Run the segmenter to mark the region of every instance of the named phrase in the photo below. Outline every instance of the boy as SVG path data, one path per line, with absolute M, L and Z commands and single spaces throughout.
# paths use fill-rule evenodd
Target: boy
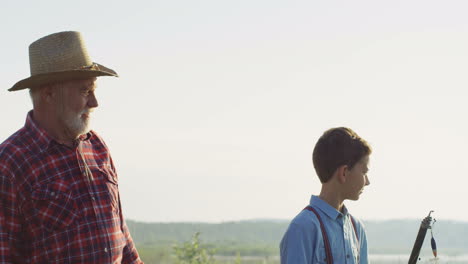
M 322 135 L 316 144 L 313 153 L 313 164 L 322 186 L 319 196 L 313 195 L 310 200 L 310 204 L 295 217 L 290 224 L 280 244 L 281 264 L 307 264 L 318 263 L 361 264 L 368 263 L 366 235 L 362 223 L 350 215 L 344 204 L 344 200 L 358 200 L 365 186 L 370 184 L 367 176 L 369 157 L 372 151 L 368 143 L 349 128 L 341 127 L 328 130 Z

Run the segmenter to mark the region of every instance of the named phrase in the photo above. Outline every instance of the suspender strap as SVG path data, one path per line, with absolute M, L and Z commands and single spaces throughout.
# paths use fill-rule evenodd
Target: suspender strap
M 312 207 L 311 206 L 307 206 L 304 210 L 308 210 L 314 213 L 319 221 L 321 230 L 322 232 L 326 254 L 326 258 L 327 264 L 333 264 L 333 258 L 331 250 L 330 245 L 326 231 L 320 216 L 316 210 Z

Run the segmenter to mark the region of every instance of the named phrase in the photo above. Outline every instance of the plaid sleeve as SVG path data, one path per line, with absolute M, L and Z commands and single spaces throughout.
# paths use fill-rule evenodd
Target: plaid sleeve
M 20 225 L 18 217 L 17 206 L 17 194 L 14 189 L 14 186 L 9 178 L 5 176 L 0 171 L 0 263 L 17 263 L 20 255 L 16 246 L 16 240 L 19 236 Z
M 125 248 L 124 246 L 122 264 L 143 264 L 143 262 L 140 258 L 138 254 L 137 250 L 134 244 L 127 226 L 124 220 L 122 220 L 122 231 L 124 232 L 126 239 L 127 242 Z
M 140 258 L 130 233 L 123 216 L 122 211 L 120 196 L 119 192 L 118 199 L 119 206 L 121 225 L 121 229 L 123 233 L 126 240 L 126 244 L 123 250 L 122 264 L 144 264 L 142 260 Z M 111 167 L 117 177 L 117 174 L 112 158 L 110 158 Z

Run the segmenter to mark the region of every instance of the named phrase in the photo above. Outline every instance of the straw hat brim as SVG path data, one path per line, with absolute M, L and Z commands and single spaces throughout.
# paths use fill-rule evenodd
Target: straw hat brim
M 102 76 L 111 76 L 118 77 L 118 75 L 115 71 L 104 66 L 96 63 L 99 69 L 82 69 L 62 71 L 56 72 L 52 72 L 41 74 L 34 75 L 28 78 L 19 81 L 14 85 L 7 91 L 16 91 L 28 88 L 35 88 L 45 84 L 76 79 L 88 78 Z

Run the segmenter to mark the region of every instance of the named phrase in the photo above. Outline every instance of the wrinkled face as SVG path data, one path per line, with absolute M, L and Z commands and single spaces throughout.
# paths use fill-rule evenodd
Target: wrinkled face
M 97 100 L 94 93 L 96 86 L 95 84 L 96 78 L 92 78 L 88 79 L 69 81 L 61 84 L 57 91 L 58 95 L 57 108 L 57 117 L 68 135 L 74 138 L 87 133 L 91 130 L 89 126 L 90 122 L 91 113 L 98 105 Z
M 353 168 L 348 171 L 348 175 L 346 183 L 347 187 L 346 199 L 354 200 L 358 200 L 360 196 L 364 189 L 364 187 L 370 184 L 369 180 L 367 176 L 369 159 L 369 155 L 365 156 L 355 164 Z

